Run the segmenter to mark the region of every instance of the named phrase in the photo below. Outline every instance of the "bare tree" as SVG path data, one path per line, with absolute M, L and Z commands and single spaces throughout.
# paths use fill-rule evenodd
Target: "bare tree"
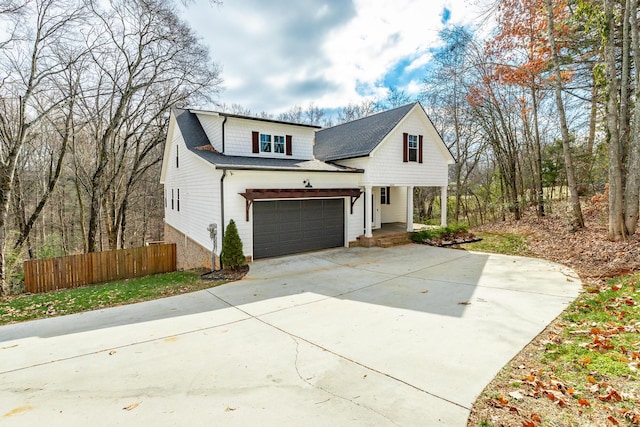
M 62 46 L 72 46 L 73 25 L 76 25 L 83 12 L 83 6 L 75 1 L 43 0 L 35 0 L 26 3 L 19 8 L 19 15 L 14 8 L 13 18 L 18 19 L 11 43 L 11 49 L 0 49 L 0 73 L 6 77 L 0 82 L 0 282 L 4 287 L 8 271 L 7 259 L 10 237 L 8 220 L 19 161 L 25 144 L 34 138 L 37 126 L 46 118 L 55 114 L 58 110 L 67 108 L 72 94 L 61 91 L 57 82 L 69 69 L 77 59 L 73 49 L 63 51 Z M 42 202 L 45 203 L 51 192 L 47 192 Z M 55 186 L 56 174 L 50 185 Z M 32 29 L 26 23 L 35 23 Z M 23 234 L 28 233 L 28 229 L 23 229 Z M 64 52 L 71 53 L 66 58 Z
M 94 146 L 94 160 L 85 187 L 88 191 L 87 249 L 90 253 L 99 249 L 98 234 L 101 215 L 105 224 L 110 248 L 118 247 L 118 235 L 122 236 L 125 221 L 127 204 L 125 200 L 130 194 L 138 176 L 159 162 L 158 145 L 164 141 L 164 127 L 157 125 L 158 119 L 164 116 L 172 105 L 200 96 L 207 99 L 218 90 L 220 81 L 218 68 L 210 61 L 207 50 L 199 42 L 189 27 L 182 22 L 171 7 L 160 0 L 112 0 L 108 11 L 101 8 L 98 2 L 90 2 L 97 29 L 88 41 L 93 57 L 93 73 L 84 92 L 82 107 Z

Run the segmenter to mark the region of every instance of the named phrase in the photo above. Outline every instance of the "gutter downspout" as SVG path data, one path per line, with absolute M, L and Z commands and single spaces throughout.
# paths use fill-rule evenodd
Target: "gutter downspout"
M 221 250 L 220 254 L 222 255 L 222 243 L 224 240 L 225 227 L 224 204 L 224 181 L 228 170 L 224 169 L 220 181 L 220 198 L 221 206 L 220 204 L 221 214 Z M 225 150 L 225 126 L 227 119 L 226 115 L 222 123 L 222 153 L 224 156 Z M 222 258 L 220 256 L 220 269 L 224 268 L 223 267 L 222 262 Z
M 224 240 L 225 227 L 224 206 L 224 181 L 228 170 L 224 169 L 220 181 L 220 189 L 221 211 L 221 242 L 225 241 Z M 220 269 L 224 268 L 223 267 L 222 262 L 222 258 L 220 256 Z M 221 250 L 220 255 L 222 255 L 222 251 L 223 245 L 220 245 Z

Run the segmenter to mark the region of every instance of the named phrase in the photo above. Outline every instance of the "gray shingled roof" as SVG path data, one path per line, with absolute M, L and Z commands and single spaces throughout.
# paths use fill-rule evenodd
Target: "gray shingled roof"
M 324 161 L 330 161 L 367 156 L 395 127 L 409 112 L 417 103 L 412 103 L 394 109 L 372 115 L 350 122 L 322 130 L 316 132 L 314 154 L 317 159 Z
M 233 156 L 224 155 L 214 150 L 196 114 L 184 109 L 174 109 L 173 111 L 178 126 L 188 149 L 192 152 L 220 169 L 275 170 L 309 171 L 328 172 L 362 172 L 354 169 L 326 163 L 316 160 L 304 160 L 255 157 Z

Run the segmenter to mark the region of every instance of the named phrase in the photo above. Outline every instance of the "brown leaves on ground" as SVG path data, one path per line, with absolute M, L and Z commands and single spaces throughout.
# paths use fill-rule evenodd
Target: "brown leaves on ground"
M 597 279 L 613 277 L 640 270 L 640 234 L 631 235 L 626 241 L 612 242 L 607 239 L 607 226 L 603 219 L 604 213 L 595 207 L 591 207 L 584 210 L 585 228 L 577 231 L 572 230 L 565 214 L 553 213 L 543 218 L 528 215 L 519 221 L 510 220 L 480 227 L 480 231 L 524 234 L 528 236 L 528 249 L 536 256 L 563 264 L 575 270 L 580 276 L 583 281 L 588 278 Z
M 573 426 L 591 425 L 598 426 L 626 425 L 640 427 L 640 386 L 630 378 L 603 375 L 592 366 L 597 357 L 611 357 L 629 365 L 635 373 L 640 357 L 640 341 L 622 345 L 617 340 L 619 334 L 640 334 L 640 324 L 633 314 L 637 303 L 632 296 L 615 296 L 602 302 L 603 311 L 619 321 L 594 324 L 572 325 L 571 334 L 566 333 L 561 318 L 555 320 L 511 361 L 486 388 L 474 405 L 468 423 L 469 427 L 481 425 L 539 427 L 544 425 Z M 605 279 L 640 271 L 640 235 L 636 234 L 625 241 L 611 242 L 607 240 L 606 212 L 600 203 L 589 205 L 584 211 L 586 228 L 572 232 L 567 214 L 556 212 L 541 219 L 529 214 L 519 221 L 508 221 L 481 227 L 480 231 L 499 233 L 515 233 L 527 236 L 527 249 L 534 256 L 563 264 L 573 269 L 581 278 L 585 291 L 595 296 L 606 291 L 620 291 L 622 285 L 608 285 Z M 575 366 L 591 373 L 569 384 L 555 377 L 554 369 L 562 369 L 546 359 L 556 347 L 573 338 L 582 342 L 581 346 L 593 353 L 589 356 L 580 356 L 574 361 Z M 635 293 L 640 291 L 634 283 Z

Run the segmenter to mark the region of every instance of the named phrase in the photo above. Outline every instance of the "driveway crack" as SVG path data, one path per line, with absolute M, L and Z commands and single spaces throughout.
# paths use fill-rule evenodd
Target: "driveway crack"
M 291 337 L 294 341 L 299 340 L 317 348 L 327 352 L 341 359 L 370 371 L 378 374 L 394 381 L 405 385 L 415 390 L 468 411 L 472 410 L 471 408 L 428 391 L 409 382 L 350 358 L 321 345 L 285 330 L 254 315 L 230 303 L 219 296 L 211 293 L 222 302 L 234 308 L 249 317 L 263 324 L 281 332 Z M 348 400 L 350 399 L 335 395 L 338 397 Z M 305 382 L 309 383 L 301 377 Z
M 353 399 L 335 393 L 323 387 L 316 384 L 311 383 L 308 378 L 303 377 L 299 369 L 299 350 L 300 342 L 292 334 L 288 334 L 290 338 L 294 341 L 296 354 L 295 353 L 294 367 L 299 378 L 311 387 L 322 391 L 334 397 L 348 402 L 352 404 L 367 410 L 379 416 L 384 418 L 394 425 L 401 427 L 403 426 L 395 422 L 395 421 L 384 414 L 370 407 L 365 405 L 358 402 Z

